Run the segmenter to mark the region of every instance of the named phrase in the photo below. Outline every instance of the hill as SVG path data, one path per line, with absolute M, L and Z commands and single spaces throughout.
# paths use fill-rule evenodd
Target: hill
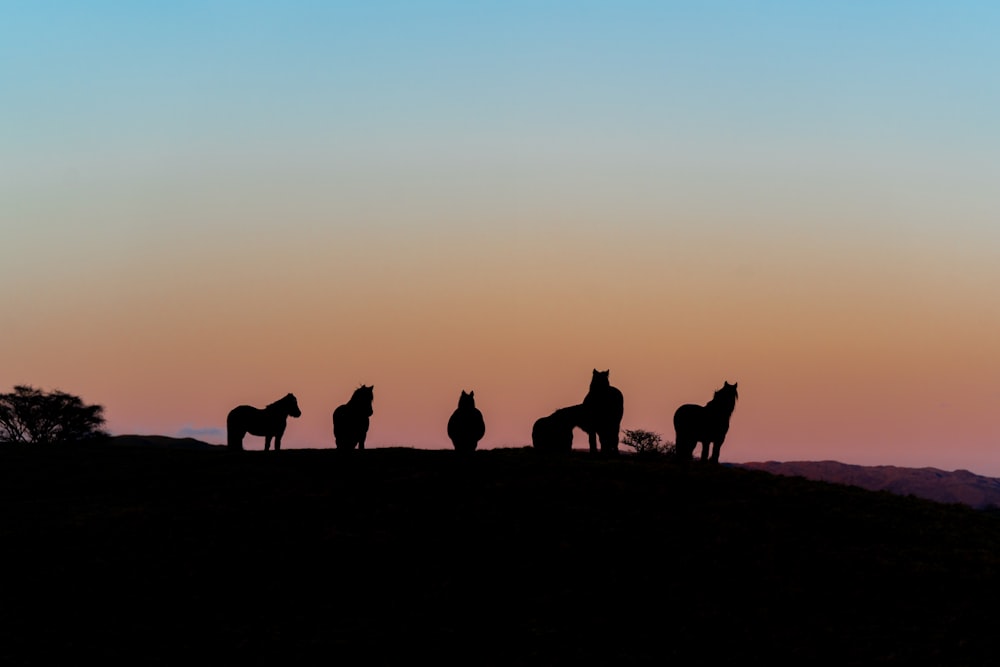
M 219 449 L 223 446 L 210 444 L 190 437 L 183 438 L 155 435 L 137 435 L 136 434 L 111 436 L 107 440 L 106 445 L 117 447 L 140 447 L 166 449 L 205 450 Z
M 910 468 L 891 466 L 863 466 L 846 464 L 834 461 L 811 461 L 781 462 L 770 461 L 736 464 L 742 467 L 783 475 L 799 476 L 809 479 L 852 485 L 871 490 L 883 490 L 902 495 L 912 495 L 944 503 L 960 503 L 979 509 L 1000 507 L 1000 479 L 977 475 L 966 470 L 959 470 L 950 472 L 930 467 L 920 468 Z
M 722 660 L 840 664 L 993 664 L 999 648 L 995 599 L 1000 581 L 1000 518 L 968 508 L 724 466 L 571 456 L 551 459 L 518 449 L 483 451 L 464 458 L 451 451 L 389 449 L 350 453 L 328 450 L 253 452 L 114 447 L 52 450 L 0 447 L 0 536 L 6 569 L 0 618 L 0 661 L 5 665 L 36 665 L 86 661 L 154 665 L 217 661 L 227 664 L 414 663 L 500 665 L 713 663 Z

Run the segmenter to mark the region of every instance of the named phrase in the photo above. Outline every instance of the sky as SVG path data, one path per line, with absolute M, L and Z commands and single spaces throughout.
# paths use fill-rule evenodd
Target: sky
M 331 412 L 362 384 L 375 385 L 369 446 L 450 447 L 445 426 L 462 390 L 473 390 L 488 427 L 480 448 L 527 445 L 534 419 L 584 399 L 593 369 L 606 370 L 626 399 L 622 428 L 651 430 L 673 440 L 672 414 L 681 403 L 704 404 L 724 382 L 738 382 L 740 395 L 721 460 L 831 460 L 870 465 L 934 466 L 1000 476 L 1000 76 L 1000 5 L 992 2 L 550 1 L 194 2 L 0 2 L 0 392 L 19 384 L 69 392 L 105 407 L 110 432 L 191 436 L 222 443 L 226 413 L 237 404 L 263 406 L 293 391 L 304 414 L 288 424 L 284 447 L 332 447 Z M 263 439 L 247 436 L 247 449 L 262 449 Z

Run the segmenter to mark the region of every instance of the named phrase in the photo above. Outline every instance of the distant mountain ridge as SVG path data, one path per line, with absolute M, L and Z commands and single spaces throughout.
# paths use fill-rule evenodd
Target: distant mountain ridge
M 909 468 L 893 466 L 867 466 L 846 464 L 835 461 L 800 461 L 786 462 L 768 461 L 740 463 L 735 466 L 788 476 L 799 476 L 807 479 L 854 486 L 877 491 L 883 490 L 900 495 L 911 495 L 943 503 L 959 503 L 978 509 L 1000 507 L 1000 479 L 978 475 L 966 470 L 946 471 L 930 467 L 920 468 Z

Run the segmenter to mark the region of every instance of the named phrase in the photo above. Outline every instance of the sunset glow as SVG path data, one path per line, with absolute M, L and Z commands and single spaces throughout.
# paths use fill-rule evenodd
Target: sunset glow
M 361 383 L 375 386 L 369 446 L 451 447 L 444 428 L 462 390 L 473 390 L 487 426 L 480 448 L 527 445 L 534 419 L 583 399 L 593 369 L 606 369 L 626 399 L 623 427 L 657 431 L 673 440 L 672 413 L 679 404 L 707 402 L 724 381 L 739 382 L 740 394 L 722 461 L 833 459 L 850 463 L 961 468 L 1000 477 L 1000 196 L 1000 41 L 1000 11 L 988 3 L 655 3 L 627 2 L 200 3 L 152 9 L 120 3 L 28 3 L 4 9 L 0 56 L 5 103 L 0 111 L 0 314 L 0 392 L 20 383 L 66 391 L 105 406 L 111 432 L 187 435 L 222 444 L 227 410 L 238 404 L 265 405 L 293 391 L 304 415 L 289 422 L 284 447 L 332 447 L 331 414 Z

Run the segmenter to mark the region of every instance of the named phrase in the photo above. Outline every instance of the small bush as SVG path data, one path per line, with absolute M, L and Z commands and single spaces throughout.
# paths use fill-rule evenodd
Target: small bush
M 636 455 L 649 456 L 654 456 L 673 455 L 675 447 L 673 442 L 664 442 L 662 437 L 659 433 L 638 429 L 631 430 L 625 429 L 622 445 L 632 448 Z

